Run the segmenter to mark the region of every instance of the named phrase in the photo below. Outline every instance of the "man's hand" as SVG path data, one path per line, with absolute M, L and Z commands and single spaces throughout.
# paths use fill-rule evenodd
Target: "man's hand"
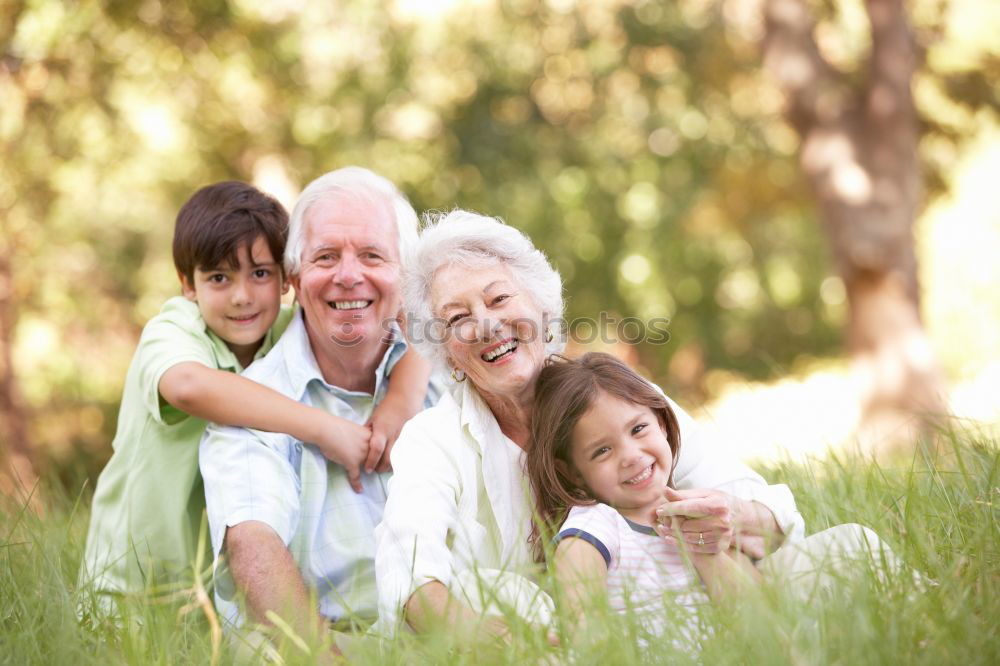
M 319 429 L 316 443 L 324 457 L 344 467 L 347 473 L 350 485 L 356 493 L 362 492 L 361 469 L 369 458 L 372 433 L 370 427 L 356 424 L 346 419 L 330 414 L 325 414 L 326 425 Z

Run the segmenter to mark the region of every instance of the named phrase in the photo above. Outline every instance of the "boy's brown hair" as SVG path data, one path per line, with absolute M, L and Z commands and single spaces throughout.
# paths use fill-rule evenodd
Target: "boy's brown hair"
M 573 479 L 571 457 L 572 435 L 577 424 L 602 392 L 619 399 L 649 407 L 656 417 L 667 438 L 675 466 L 680 449 L 680 431 L 677 419 L 666 398 L 648 382 L 615 357 L 605 353 L 592 352 L 574 360 L 554 354 L 546 363 L 536 383 L 531 421 L 531 441 L 526 458 L 526 466 L 534 497 L 536 517 L 529 537 L 536 561 L 544 561 L 545 545 L 555 534 L 571 507 L 593 504 L 597 501 Z M 667 482 L 673 486 L 672 469 Z
M 177 272 L 193 283 L 195 269 L 208 270 L 225 267 L 238 267 L 238 250 L 245 245 L 249 248 L 259 236 L 264 238 L 276 263 L 281 267 L 288 231 L 288 214 L 278 201 L 249 184 L 236 181 L 225 181 L 201 188 L 184 204 L 177 215 L 173 240 L 173 258 Z

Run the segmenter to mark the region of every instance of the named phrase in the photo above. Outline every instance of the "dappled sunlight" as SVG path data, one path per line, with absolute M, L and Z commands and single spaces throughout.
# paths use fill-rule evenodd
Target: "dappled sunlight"
M 36 0 L 8 3 L 0 17 L 0 516 L 12 518 L 0 551 L 0 611 L 5 659 L 11 663 L 232 662 L 234 641 L 222 640 L 197 559 L 183 589 L 123 595 L 120 616 L 104 617 L 80 569 L 96 479 L 136 406 L 189 432 L 193 462 L 202 423 L 168 408 L 158 374 L 141 372 L 141 402 L 127 374 L 144 326 L 180 288 L 171 242 L 178 209 L 197 189 L 226 179 L 252 183 L 291 210 L 305 184 L 331 170 L 354 163 L 386 176 L 420 212 L 461 208 L 499 217 L 528 236 L 562 276 L 569 357 L 600 349 L 613 354 L 660 386 L 700 423 L 702 442 L 790 487 L 810 533 L 842 522 L 869 524 L 934 584 L 916 590 L 909 574 L 806 607 L 780 598 L 708 611 L 704 649 L 685 655 L 667 640 L 647 651 L 631 619 L 584 608 L 589 635 L 563 634 L 562 652 L 548 647 L 536 627 L 514 625 L 503 647 L 465 653 L 466 636 L 451 623 L 428 641 L 409 632 L 348 654 L 357 663 L 612 663 L 645 661 L 723 663 L 1000 663 L 994 618 L 1000 616 L 997 540 L 1000 449 L 1000 169 L 999 0 L 388 0 L 210 0 L 80 3 Z M 202 484 L 192 466 L 191 484 L 172 494 L 170 474 L 156 479 L 159 504 L 197 507 Z M 305 658 L 301 644 L 272 648 L 270 660 L 297 664 Z M 131 485 L 151 468 L 140 452 L 127 460 Z M 292 626 L 269 610 L 267 617 L 298 643 Z M 138 523 L 120 526 L 137 548 Z M 895 40 L 877 26 L 889 12 Z M 169 400 L 194 415 L 202 403 Z M 216 406 L 246 402 L 209 393 Z M 199 322 L 183 335 L 203 338 Z M 81 599 L 97 617 L 81 618 Z
M 300 192 L 299 188 L 290 172 L 290 168 L 287 158 L 279 154 L 266 154 L 255 160 L 252 171 L 252 181 L 253 185 L 274 197 L 284 206 L 287 211 L 291 211 Z
M 848 318 L 847 297 L 798 165 L 799 135 L 784 114 L 784 92 L 760 67 L 764 25 L 760 0 L 687 0 L 671 3 L 619 0 L 468 0 L 310 3 L 303 0 L 241 0 L 212 4 L 143 0 L 132 13 L 49 2 L 27 3 L 16 17 L 0 69 L 0 229 L 0 260 L 9 257 L 10 275 L 0 279 L 16 305 L 8 335 L 29 433 L 41 457 L 67 463 L 109 453 L 121 385 L 142 327 L 178 289 L 169 243 L 178 206 L 199 186 L 227 178 L 251 181 L 290 208 L 304 183 L 337 165 L 364 164 L 398 184 L 420 211 L 461 206 L 501 217 L 531 236 L 565 278 L 569 320 L 612 313 L 617 320 L 669 321 L 670 344 L 640 343 L 629 349 L 629 359 L 691 406 L 712 395 L 715 426 L 734 433 L 747 417 L 735 405 L 764 414 L 769 399 L 787 402 L 801 388 L 794 425 L 757 425 L 753 438 L 725 437 L 747 451 L 787 446 L 812 451 L 850 438 L 856 419 L 848 371 L 835 363 L 816 376 L 799 374 L 808 359 L 837 357 Z M 938 71 L 923 71 L 913 83 L 917 102 L 932 125 L 924 134 L 920 158 L 954 180 L 952 196 L 930 209 L 918 230 L 927 324 L 949 380 L 971 386 L 1000 348 L 998 225 L 991 195 L 997 171 L 996 133 L 972 145 L 963 142 L 979 125 L 977 87 L 950 89 Z M 943 30 L 943 39 L 928 45 L 928 61 L 944 72 L 975 73 L 981 59 L 994 54 L 998 9 L 976 0 L 917 0 L 910 9 L 917 31 Z M 867 21 L 860 0 L 836 0 L 816 28 L 819 48 L 837 67 L 854 68 L 867 49 Z M 861 201 L 879 192 L 837 141 L 818 147 L 839 159 L 832 183 L 848 200 Z M 977 177 L 965 179 L 966 153 L 981 155 Z M 970 415 L 990 412 L 969 397 L 955 399 Z M 768 391 L 757 381 L 792 374 Z M 720 392 L 718 378 L 744 378 Z M 803 73 L 803 63 L 790 58 L 784 65 Z

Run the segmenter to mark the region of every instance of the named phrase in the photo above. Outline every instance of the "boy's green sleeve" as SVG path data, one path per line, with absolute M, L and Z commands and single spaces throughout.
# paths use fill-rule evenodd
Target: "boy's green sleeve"
M 167 302 L 159 314 L 151 320 L 144 329 L 133 362 L 133 371 L 138 372 L 138 388 L 143 406 L 158 423 L 173 425 L 188 416 L 164 401 L 159 392 L 159 384 L 165 372 L 170 368 L 182 362 L 195 362 L 214 369 L 219 367 L 215 346 L 209 336 L 196 305 L 181 298 L 174 298 Z

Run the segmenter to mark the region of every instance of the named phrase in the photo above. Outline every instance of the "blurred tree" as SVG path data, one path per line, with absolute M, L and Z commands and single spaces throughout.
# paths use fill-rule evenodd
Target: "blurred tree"
M 761 379 L 775 377 L 809 359 L 838 353 L 845 314 L 844 288 L 829 268 L 831 247 L 817 229 L 811 198 L 795 162 L 800 141 L 781 114 L 781 93 L 761 70 L 753 3 L 736 0 L 592 0 L 504 0 L 493 3 L 288 3 L 275 0 L 207 0 L 182 4 L 156 0 L 7 2 L 0 14 L 0 226 L 0 402 L 3 436 L 28 453 L 30 441 L 64 467 L 81 461 L 91 474 L 107 459 L 121 383 L 140 328 L 177 289 L 168 248 L 176 210 L 197 187 L 227 177 L 253 181 L 291 199 L 299 186 L 326 170 L 352 163 L 367 165 L 398 183 L 420 210 L 461 206 L 500 216 L 530 234 L 565 276 L 571 332 L 585 340 L 599 338 L 601 312 L 609 332 L 646 372 L 692 402 L 711 392 L 712 370 Z M 973 67 L 941 78 L 941 97 L 983 106 L 997 99 Z M 950 150 L 961 143 L 964 127 L 923 113 L 924 132 Z M 669 323 L 669 338 L 642 326 L 628 317 Z M 855 158 L 863 176 L 876 167 L 864 154 Z
M 766 9 L 765 65 L 775 75 L 787 97 L 787 116 L 801 138 L 800 164 L 815 194 L 839 275 L 845 284 L 850 313 L 847 329 L 848 348 L 869 391 L 862 398 L 866 421 L 913 413 L 932 419 L 946 414 L 946 389 L 935 355 L 921 322 L 913 225 L 924 201 L 918 153 L 919 119 L 910 87 L 921 61 L 902 0 L 865 0 L 871 31 L 870 55 L 854 72 L 841 72 L 822 55 L 814 37 L 818 20 L 806 0 L 767 0 Z

